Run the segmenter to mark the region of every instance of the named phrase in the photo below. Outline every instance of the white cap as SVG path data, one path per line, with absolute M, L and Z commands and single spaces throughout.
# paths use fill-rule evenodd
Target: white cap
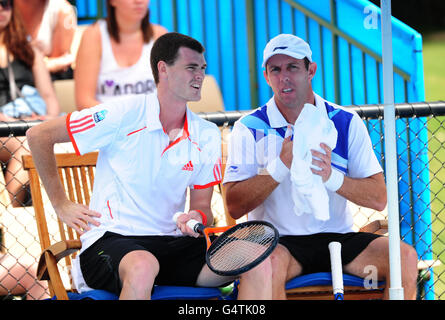
M 285 55 L 290 56 L 296 59 L 301 59 L 308 58 L 311 63 L 312 61 L 312 52 L 310 48 L 309 44 L 302 39 L 294 35 L 290 34 L 280 34 L 269 41 L 266 46 L 264 50 L 263 57 L 263 62 L 262 67 L 264 68 L 268 60 L 273 56 L 277 54 L 281 54 Z

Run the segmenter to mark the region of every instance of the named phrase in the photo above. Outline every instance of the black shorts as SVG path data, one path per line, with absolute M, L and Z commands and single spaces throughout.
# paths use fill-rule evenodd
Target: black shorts
M 87 285 L 94 289 L 100 289 L 112 292 L 119 295 L 122 288 L 119 276 L 119 265 L 121 260 L 127 253 L 137 250 L 144 250 L 148 251 L 156 257 L 160 266 L 160 270 L 158 275 L 155 280 L 155 284 L 160 285 L 194 286 L 199 274 L 205 263 L 206 242 L 204 237 L 195 238 L 186 236 L 177 237 L 171 236 L 124 236 L 107 231 L 104 235 L 84 251 L 80 256 L 80 265 L 83 277 Z
M 336 241 L 342 243 L 341 256 L 343 265 L 346 265 L 356 258 L 373 240 L 381 236 L 372 233 L 354 232 L 342 234 L 340 233 L 320 233 L 311 235 L 295 236 L 284 236 L 280 237 L 279 243 L 283 245 L 289 250 L 291 254 L 302 266 L 302 274 L 306 274 L 320 272 L 331 272 L 330 255 L 328 246 L 331 241 Z

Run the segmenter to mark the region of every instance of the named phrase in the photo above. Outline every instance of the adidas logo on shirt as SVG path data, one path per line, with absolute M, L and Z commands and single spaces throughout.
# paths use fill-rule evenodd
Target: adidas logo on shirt
M 193 165 L 191 161 L 190 161 L 185 165 L 183 166 L 182 170 L 187 171 L 193 171 Z

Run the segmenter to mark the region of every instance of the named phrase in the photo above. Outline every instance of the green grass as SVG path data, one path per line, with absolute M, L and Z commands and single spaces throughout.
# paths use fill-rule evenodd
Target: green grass
M 433 233 L 433 249 L 434 257 L 439 259 L 443 264 L 439 267 L 434 268 L 434 274 L 436 299 L 445 300 L 445 161 L 445 117 L 431 118 L 428 123 L 429 139 L 430 178 L 432 217 L 433 223 L 432 227 Z M 440 32 L 432 35 L 425 36 L 423 49 L 424 57 L 425 95 L 427 101 L 445 100 L 445 65 L 442 61 L 445 56 L 445 32 Z
M 424 53 L 424 66 L 425 88 L 425 92 L 427 101 L 445 100 L 445 63 L 443 63 L 445 54 L 445 31 L 424 37 L 423 53 Z

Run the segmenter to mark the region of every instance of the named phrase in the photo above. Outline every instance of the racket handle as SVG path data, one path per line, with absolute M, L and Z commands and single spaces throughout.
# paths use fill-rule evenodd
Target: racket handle
M 331 267 L 332 281 L 334 297 L 335 300 L 343 300 L 344 289 L 343 284 L 342 259 L 341 261 L 341 244 L 338 242 L 332 242 L 327 246 L 329 247 L 331 263 Z
M 199 221 L 192 219 L 190 219 L 186 224 L 189 228 L 198 233 L 200 232 L 200 228 L 199 230 L 200 225 L 202 225 Z
M 205 227 L 203 224 L 198 221 L 194 219 L 189 219 L 191 220 L 187 221 L 186 225 L 195 232 L 200 233 L 202 233 Z M 176 212 L 173 217 L 173 221 L 176 223 L 179 216 L 186 213 L 182 212 Z

